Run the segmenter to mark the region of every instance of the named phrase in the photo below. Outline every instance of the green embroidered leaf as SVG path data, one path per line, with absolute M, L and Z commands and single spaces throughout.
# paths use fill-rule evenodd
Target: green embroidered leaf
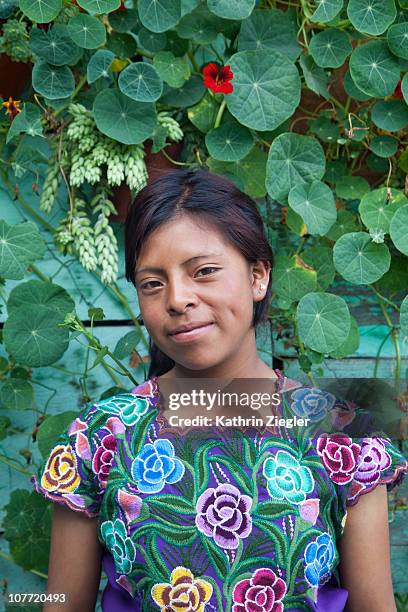
M 192 502 L 184 498 L 185 497 L 169 494 L 162 494 L 158 496 L 153 495 L 149 495 L 148 502 L 150 504 L 156 505 L 177 514 L 195 515 L 196 513 L 195 507 Z
M 157 534 L 153 532 L 149 538 L 148 536 L 145 548 L 145 554 L 149 563 L 149 567 L 153 568 L 160 578 L 161 580 L 166 581 L 168 580 L 168 575 L 169 571 L 160 554 L 157 542 Z
M 151 424 L 156 417 L 157 411 L 149 409 L 147 413 L 143 416 L 135 427 L 132 435 L 131 448 L 132 452 L 132 456 L 136 457 L 141 451 L 146 443 L 147 436 L 148 430 Z
M 194 471 L 196 475 L 195 481 L 197 489 L 197 497 L 206 489 L 208 484 L 209 478 L 209 470 L 208 453 L 210 449 L 215 447 L 219 445 L 219 442 L 215 441 L 209 441 L 200 447 L 194 458 Z
M 269 520 L 275 519 L 285 515 L 292 514 L 294 510 L 293 505 L 284 500 L 280 502 L 280 501 L 275 500 L 273 501 L 262 502 L 257 505 L 256 511 L 254 514 L 258 517 Z
M 233 475 L 235 480 L 242 492 L 252 496 L 252 492 L 253 493 L 250 479 L 244 471 L 236 461 L 227 457 L 220 455 L 214 455 L 208 458 L 209 463 L 220 463 L 226 466 Z
M 280 565 L 284 566 L 288 551 L 288 544 L 287 540 L 285 536 L 279 527 L 273 523 L 262 519 L 257 518 L 253 520 L 253 524 L 260 529 L 266 533 L 272 540 L 274 544 L 277 557 L 278 561 Z
M 213 566 L 218 576 L 223 580 L 224 580 L 227 575 L 229 571 L 229 565 L 224 550 L 218 547 L 211 538 L 208 537 L 201 533 L 200 534 L 201 539 L 207 551 L 210 560 L 210 564 Z

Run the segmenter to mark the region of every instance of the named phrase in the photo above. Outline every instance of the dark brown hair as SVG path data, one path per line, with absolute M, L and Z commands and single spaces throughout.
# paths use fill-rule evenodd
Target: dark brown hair
M 201 219 L 218 229 L 228 242 L 238 249 L 249 263 L 254 263 L 258 260 L 268 261 L 273 269 L 273 254 L 265 233 L 262 218 L 254 200 L 242 191 L 231 181 L 223 176 L 214 174 L 203 168 L 175 170 L 168 171 L 139 191 L 128 212 L 125 224 L 125 268 L 126 279 L 135 285 L 134 270 L 144 242 L 155 229 L 180 214 L 188 214 L 198 221 Z M 148 376 L 164 374 L 174 366 L 174 361 L 162 352 L 150 339 L 149 344 L 151 361 Z M 254 327 L 267 320 L 271 293 L 271 275 L 263 301 L 254 302 L 253 323 Z

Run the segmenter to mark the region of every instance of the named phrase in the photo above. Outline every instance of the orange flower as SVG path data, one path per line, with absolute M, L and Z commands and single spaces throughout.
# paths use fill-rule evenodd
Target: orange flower
M 57 491 L 60 493 L 73 493 L 80 483 L 80 477 L 77 470 L 77 460 L 70 444 L 67 445 L 58 445 L 54 447 L 47 461 L 41 480 L 41 486 L 48 491 L 53 492 Z
M 160 606 L 161 612 L 176 612 L 183 610 L 186 612 L 204 612 L 206 604 L 212 596 L 213 589 L 212 584 L 200 578 L 195 578 L 189 569 L 182 566 L 178 566 L 171 572 L 170 583 L 158 583 L 153 586 L 151 590 L 152 597 L 156 604 Z
M 9 116 L 12 121 L 18 113 L 21 112 L 20 104 L 20 100 L 15 100 L 10 96 L 8 101 L 4 102 L 3 103 L 4 108 L 5 106 L 6 112 Z

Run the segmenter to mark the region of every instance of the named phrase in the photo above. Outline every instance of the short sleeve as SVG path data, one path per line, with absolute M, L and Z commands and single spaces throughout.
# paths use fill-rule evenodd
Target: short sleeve
M 38 469 L 36 474 L 31 477 L 31 482 L 35 490 L 51 501 L 61 504 L 90 518 L 98 516 L 110 469 L 113 462 L 116 449 L 115 431 L 117 418 L 113 417 L 108 418 L 95 404 L 86 407 L 70 424 L 55 442 L 50 452 Z
M 367 438 L 353 439 L 355 465 L 352 474 L 352 478 L 347 485 L 345 501 L 347 506 L 352 506 L 356 504 L 360 496 L 371 491 L 379 485 L 386 485 L 388 491 L 401 484 L 408 470 L 408 460 L 399 450 L 397 446 L 387 437 L 372 436 Z

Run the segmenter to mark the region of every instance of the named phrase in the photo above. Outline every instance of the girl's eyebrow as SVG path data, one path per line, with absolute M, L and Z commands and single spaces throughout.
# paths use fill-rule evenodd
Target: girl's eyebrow
M 212 257 L 218 257 L 223 255 L 220 253 L 208 253 L 206 254 L 200 255 L 192 257 L 184 261 L 182 264 L 183 265 L 187 264 L 192 261 L 205 258 Z M 135 274 L 136 275 L 143 272 L 160 273 L 164 272 L 163 268 L 157 267 L 144 267 L 146 268 L 137 269 L 136 267 Z

